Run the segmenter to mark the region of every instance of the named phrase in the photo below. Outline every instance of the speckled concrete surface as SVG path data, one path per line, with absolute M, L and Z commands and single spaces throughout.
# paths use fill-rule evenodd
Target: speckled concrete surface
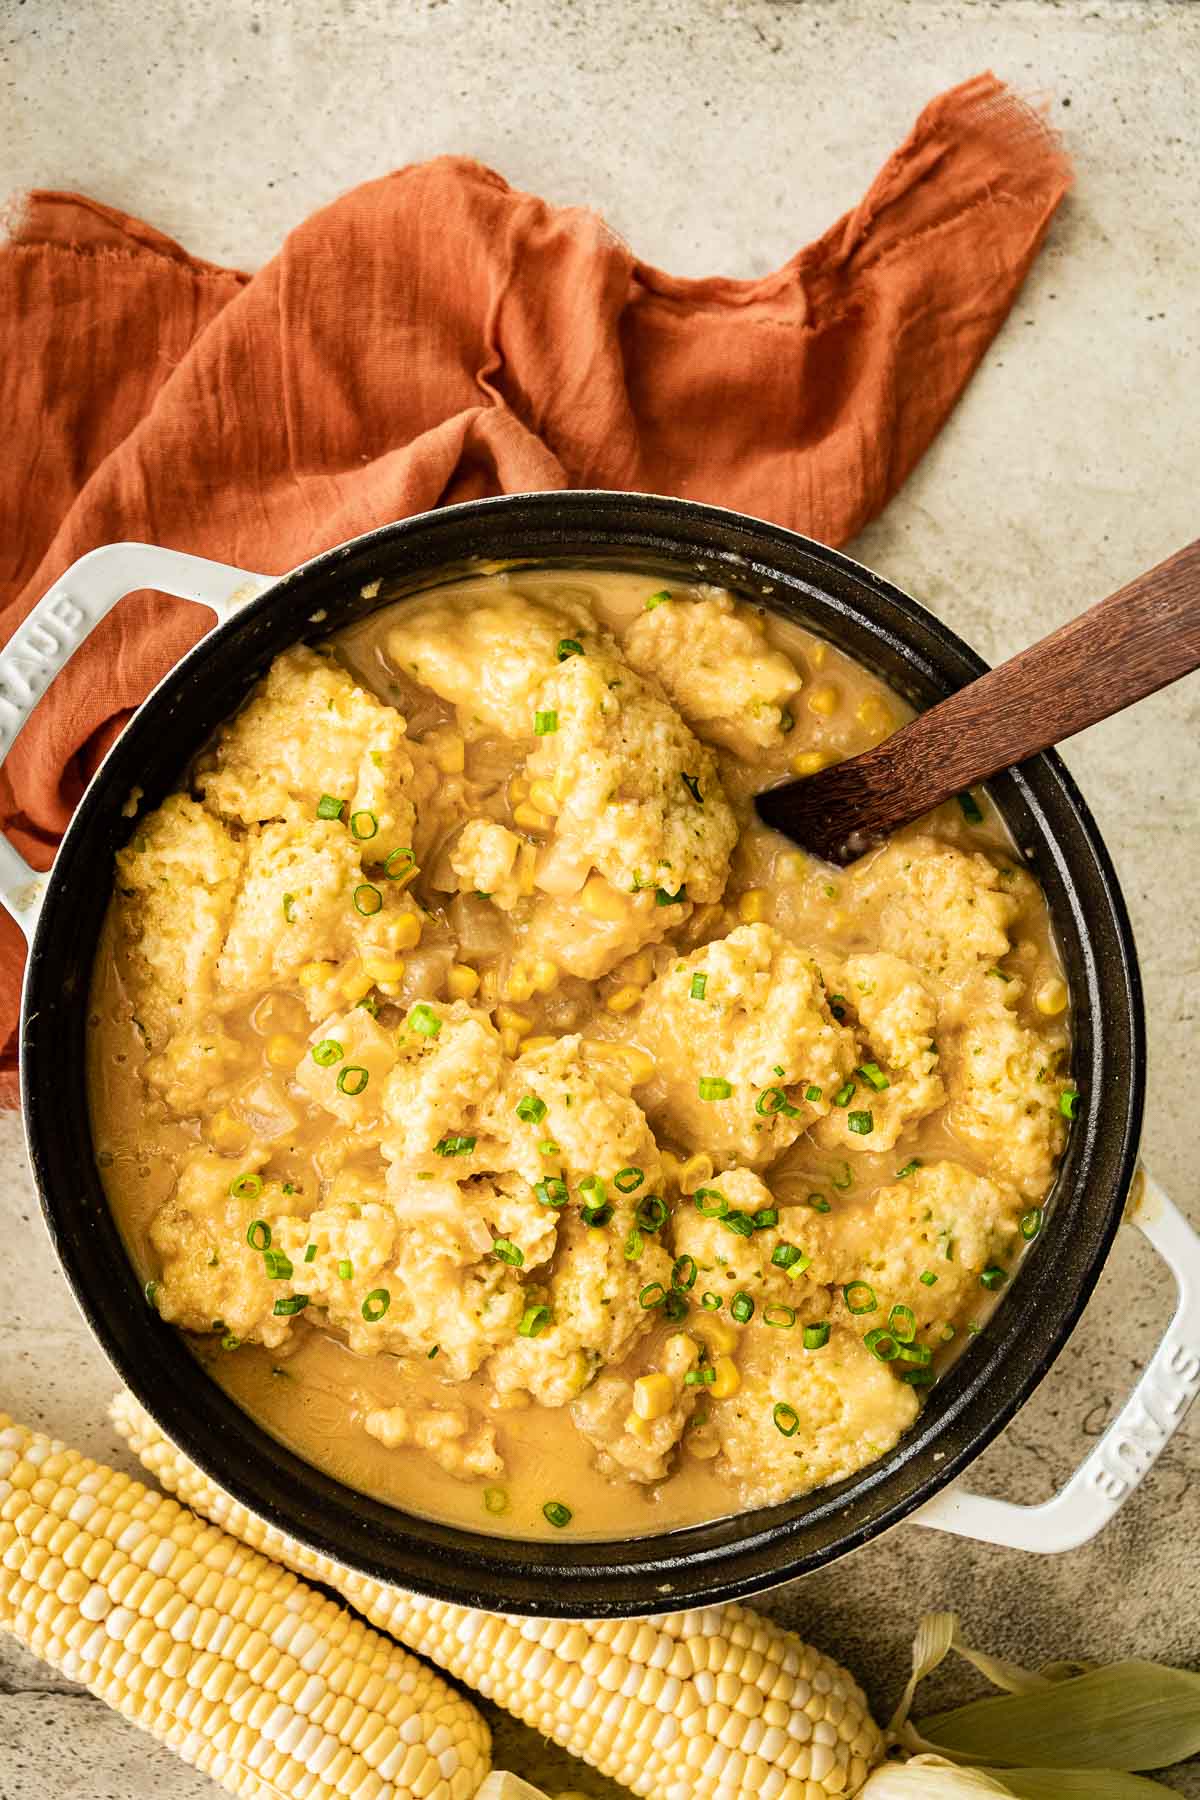
M 1007 326 L 944 436 L 857 553 L 922 597 L 991 658 L 1007 654 L 1196 533 L 1194 398 L 1200 373 L 1200 260 L 1193 220 L 1200 137 L 1200 6 L 1153 0 L 978 0 L 613 0 L 609 3 L 356 0 L 206 4 L 0 0 L 0 192 L 32 183 L 76 186 L 143 214 L 202 254 L 254 266 L 304 213 L 356 180 L 443 149 L 472 153 L 555 200 L 596 205 L 643 255 L 681 273 L 759 274 L 852 203 L 929 95 L 989 64 L 1027 92 L 1044 93 L 1077 161 L 1079 184 Z M 1089 1548 L 1041 1561 L 905 1528 L 838 1567 L 772 1597 L 768 1605 L 857 1668 L 881 1709 L 895 1697 L 914 1620 L 929 1605 L 957 1607 L 975 1640 L 1028 1661 L 1070 1654 L 1200 1661 L 1200 1577 L 1195 1558 L 1200 1439 L 1193 1419 L 1113 1527 Z M 1081 738 L 1068 753 L 1120 867 L 1143 952 L 1153 1061 L 1146 1147 L 1161 1178 L 1197 1217 L 1193 1108 L 1188 1099 L 1200 966 L 1195 896 L 1200 870 L 1200 684 L 1196 680 Z M 1121 1241 L 1084 1323 L 1042 1389 L 972 1473 L 978 1487 L 1019 1500 L 1049 1496 L 1110 1418 L 1171 1309 L 1163 1274 L 1138 1240 Z M 13 1120 L 0 1124 L 0 1404 L 104 1456 L 119 1455 L 103 1414 L 113 1380 L 74 1314 L 39 1226 Z M 0 1800 L 197 1800 L 212 1787 L 10 1646 L 0 1645 Z M 521 1767 L 532 1746 L 505 1730 L 500 1753 Z M 1200 1770 L 1170 1776 L 1178 1791 L 1200 1797 Z

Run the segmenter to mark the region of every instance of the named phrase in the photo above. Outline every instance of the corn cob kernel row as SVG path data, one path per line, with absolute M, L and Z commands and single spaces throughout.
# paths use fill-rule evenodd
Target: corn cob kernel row
M 433 1671 L 281 1567 L 144 1485 L 0 1416 L 0 1627 L 244 1800 L 472 1800 L 489 1767 L 489 1733 L 480 1715 Z
M 184 1458 L 128 1394 L 120 1394 L 111 1412 L 118 1429 L 159 1482 L 244 1541 L 320 1577 L 381 1628 L 645 1800 L 822 1800 L 854 1793 L 883 1754 L 883 1741 L 860 1690 L 846 1671 L 765 1617 L 734 1605 L 647 1619 L 582 1622 L 509 1618 L 424 1599 L 368 1580 L 312 1554 L 245 1510 Z

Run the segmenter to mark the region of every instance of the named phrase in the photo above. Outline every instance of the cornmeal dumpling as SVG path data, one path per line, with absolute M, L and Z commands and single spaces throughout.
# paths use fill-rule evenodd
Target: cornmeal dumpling
M 656 678 L 697 736 L 748 756 L 758 749 L 780 745 L 795 723 L 787 704 L 801 688 L 802 678 L 789 658 L 767 642 L 760 618 L 736 607 L 731 595 L 715 590 L 694 601 L 669 597 L 642 612 L 629 629 L 624 648 L 628 659 L 639 672 Z

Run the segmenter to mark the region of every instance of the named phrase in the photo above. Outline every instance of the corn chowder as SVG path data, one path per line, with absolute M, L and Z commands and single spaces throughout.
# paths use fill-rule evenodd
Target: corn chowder
M 287 651 L 123 851 L 95 977 L 90 1021 L 93 1128 L 106 1189 L 152 1306 L 187 1334 L 212 1375 L 278 1438 L 353 1487 L 445 1520 L 515 1534 L 630 1535 L 789 1499 L 863 1468 L 897 1443 L 947 1359 L 983 1322 L 1041 1217 L 1076 1099 L 1068 1077 L 1067 998 L 1042 897 L 983 795 L 966 795 L 842 872 L 811 861 L 755 820 L 755 792 L 868 747 L 909 716 L 893 694 L 825 642 L 712 588 L 583 571 L 485 574 L 381 609 L 327 644 Z

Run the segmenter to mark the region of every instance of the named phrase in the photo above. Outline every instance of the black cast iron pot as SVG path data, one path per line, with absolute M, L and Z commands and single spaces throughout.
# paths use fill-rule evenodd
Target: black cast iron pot
M 675 1532 L 619 1542 L 519 1542 L 435 1524 L 354 1493 L 279 1446 L 207 1377 L 178 1334 L 149 1309 L 112 1221 L 93 1159 L 85 1079 L 85 1019 L 90 972 L 109 893 L 113 855 L 132 830 L 122 806 L 136 785 L 150 807 L 176 786 L 189 759 L 281 651 L 298 638 L 324 636 L 396 596 L 460 576 L 477 559 L 634 569 L 658 579 L 710 579 L 828 637 L 919 707 L 938 700 L 986 667 L 959 639 L 902 592 L 840 554 L 786 530 L 718 509 L 641 495 L 572 492 L 483 500 L 388 525 L 320 556 L 280 579 L 257 578 L 260 597 L 229 603 L 241 573 L 140 546 L 109 547 L 76 566 L 38 611 L 35 637 L 26 632 L 25 694 L 0 672 L 0 735 L 9 740 L 58 666 L 121 593 L 154 585 L 212 603 L 230 615 L 180 662 L 134 716 L 80 802 L 49 876 L 33 881 L 7 844 L 0 855 L 0 896 L 32 929 L 21 1025 L 22 1092 L 30 1153 L 48 1227 L 81 1309 L 121 1378 L 188 1456 L 250 1509 L 319 1552 L 385 1582 L 491 1610 L 583 1617 L 665 1611 L 749 1594 L 829 1563 L 913 1514 L 975 1459 L 1026 1400 L 1063 1347 L 1101 1272 L 1130 1189 L 1143 1103 L 1144 1021 L 1134 944 L 1113 869 L 1087 808 L 1056 755 L 1042 755 L 992 783 L 990 791 L 1049 902 L 1071 989 L 1080 1105 L 1045 1226 L 989 1325 L 936 1387 L 918 1421 L 896 1449 L 859 1475 L 794 1502 Z M 367 600 L 360 590 L 382 579 L 385 592 Z

